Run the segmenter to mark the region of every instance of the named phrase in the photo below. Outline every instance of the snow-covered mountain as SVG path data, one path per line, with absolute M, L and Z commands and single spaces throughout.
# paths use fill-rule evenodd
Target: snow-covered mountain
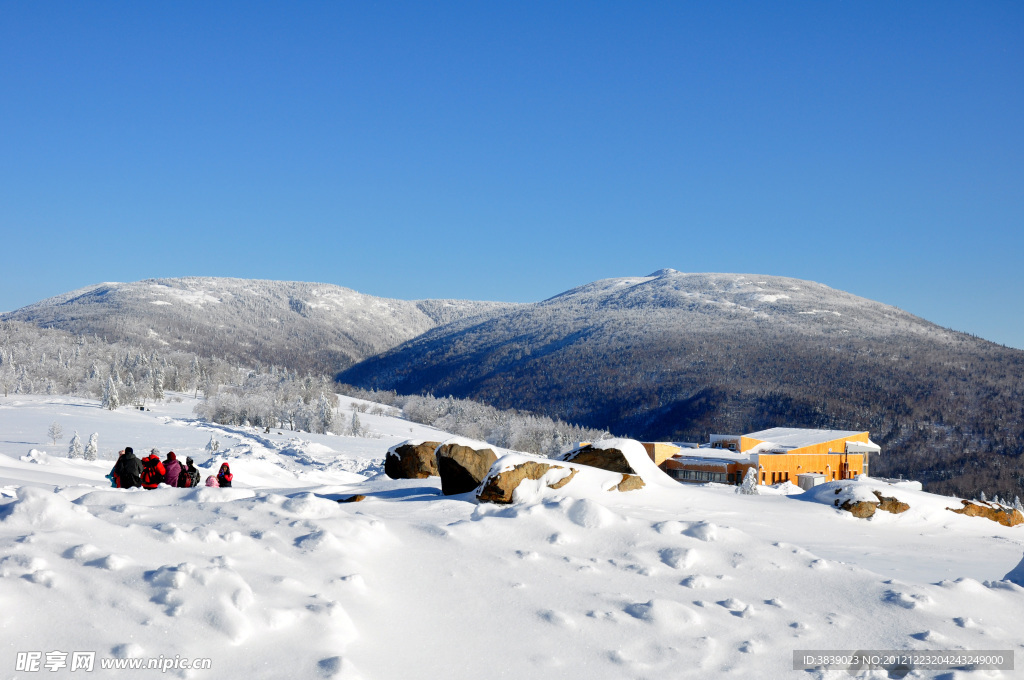
M 1018 411 L 1024 396 L 1024 353 L 941 327 L 896 308 L 809 281 L 760 275 L 683 273 L 666 268 L 647 276 L 599 280 L 533 304 L 425 300 L 414 302 L 376 298 L 326 284 L 199 278 L 151 280 L 127 284 L 101 284 L 37 303 L 2 317 L 99 337 L 184 350 L 250 365 L 256 362 L 325 373 L 355 385 L 472 398 L 502 408 L 526 409 L 592 427 L 648 439 L 704 441 L 711 432 L 747 432 L 779 425 L 869 430 L 887 452 L 875 472 L 917 478 L 930 489 L 969 496 L 980 491 L 1019 494 L 1024 476 L 1024 421 Z
M 507 308 L 506 304 L 455 300 L 431 300 L 415 302 L 374 297 L 329 284 L 198 277 L 155 279 L 129 283 L 102 283 L 50 298 L 7 314 L 1 318 L 142 345 L 155 344 L 250 364 L 257 362 L 284 366 L 295 369 L 333 372 L 417 336 L 437 325 L 484 312 Z
M 1017 460 L 1024 451 L 1024 425 L 1018 410 L 1024 395 L 1024 353 L 940 327 L 896 308 L 807 281 L 781 277 L 729 274 L 687 274 L 668 269 L 643 277 L 607 279 L 581 286 L 539 303 L 503 310 L 489 318 L 453 321 L 344 371 L 339 379 L 362 386 L 467 397 L 500 406 L 532 410 L 642 438 L 704 442 L 712 432 L 748 432 L 779 425 L 867 430 L 894 455 L 883 457 L 878 472 L 910 475 L 946 492 L 975 493 L 980 489 L 1008 493 L 1021 491 L 1015 479 L 1004 474 L 1007 459 Z
M 879 485 L 911 509 L 861 520 L 832 505 L 835 493 L 870 482 L 837 482 L 800 495 L 790 486 L 739 496 L 733 487 L 652 483 L 630 492 L 609 491 L 577 481 L 518 495 L 510 506 L 476 502 L 473 493 L 441 497 L 438 479 L 392 480 L 377 474 L 387 448 L 409 437 L 442 440 L 448 435 L 396 417 L 363 413 L 369 438 L 219 426 L 193 418 L 191 395 L 179 394 L 146 410 L 103 410 L 94 399 L 18 396 L 0 402 L 0 675 L 11 678 L 61 677 L 290 678 L 404 680 L 693 678 L 792 678 L 794 650 L 1011 650 L 1024 649 L 1023 529 L 948 512 L 958 501 L 901 486 Z M 235 476 L 233 488 L 113 490 L 105 480 L 114 452 L 124 446 L 194 457 L 205 477 L 228 461 Z M 53 445 L 45 433 L 54 420 L 84 436 L 97 431 L 105 461 L 68 460 L 66 440 Z M 1011 678 L 1013 671 L 916 670 L 912 678 Z M 800 676 L 843 679 L 853 674 L 817 670 Z M 902 672 L 872 671 L 855 677 L 904 677 Z M 126 670 L 153 660 L 163 672 Z M 212 436 L 221 444 L 216 454 L 203 449 Z M 356 493 L 366 497 L 362 502 L 338 504 Z

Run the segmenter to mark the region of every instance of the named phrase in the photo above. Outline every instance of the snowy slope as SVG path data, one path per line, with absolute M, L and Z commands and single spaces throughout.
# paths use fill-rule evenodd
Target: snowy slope
M 571 483 L 510 506 L 476 504 L 470 496 L 441 497 L 437 479 L 394 481 L 377 474 L 386 449 L 405 438 L 443 440 L 447 435 L 397 418 L 360 414 L 376 439 L 219 427 L 193 419 L 190 400 L 159 404 L 151 411 L 105 411 L 89 400 L 31 397 L 0 401 L 0 677 L 78 677 L 67 671 L 16 672 L 17 652 L 95 650 L 98 658 L 210 658 L 211 670 L 168 669 L 168 677 L 211 678 L 625 678 L 790 677 L 793 649 L 1024 649 L 1024 587 L 1001 580 L 1024 556 L 1024 530 L 942 512 L 942 497 L 900 489 L 913 510 L 862 521 L 806 495 L 738 496 L 728 487 L 651 484 L 639 491 L 613 492 Z M 67 439 L 54 447 L 44 437 L 53 420 L 84 436 L 96 431 L 107 454 L 125 445 L 195 456 L 208 472 L 229 459 L 237 479 L 233 489 L 113 490 L 102 477 L 112 463 L 65 460 Z M 213 457 L 202 450 L 213 434 L 225 449 Z M 96 670 L 90 677 L 130 677 L 124 670 Z M 334 503 L 357 492 L 368 497 L 360 503 Z M 928 671 L 915 677 L 975 677 Z M 995 671 L 977 677 L 1014 677 Z
M 152 345 L 233 359 L 246 366 L 258 362 L 329 373 L 415 337 L 439 324 L 496 309 L 509 308 L 508 304 L 453 300 L 434 300 L 415 302 L 375 297 L 330 284 L 205 277 L 188 277 L 123 283 L 102 283 L 50 298 L 6 314 L 1 318 L 146 346 Z

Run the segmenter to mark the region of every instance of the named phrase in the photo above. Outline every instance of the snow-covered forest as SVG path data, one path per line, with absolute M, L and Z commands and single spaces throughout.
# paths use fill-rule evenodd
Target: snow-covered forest
M 12 394 L 39 394 L 70 395 L 113 399 L 120 405 L 144 405 L 147 400 L 162 399 L 164 390 L 183 392 L 215 390 L 216 385 L 236 381 L 240 370 L 221 360 L 201 358 L 194 354 L 178 351 L 145 350 L 129 344 L 106 342 L 96 337 L 78 336 L 59 330 L 43 328 L 20 322 L 0 321 L 0 388 L 5 396 Z
M 359 409 L 339 412 L 336 391 L 378 403 L 359 407 L 363 409 L 397 416 L 463 436 L 487 441 L 497 446 L 546 455 L 557 453 L 567 445 L 584 440 L 598 440 L 610 436 L 606 431 L 575 426 L 562 421 L 515 410 L 500 410 L 471 400 L 399 395 L 391 391 L 373 392 L 336 384 L 326 375 L 305 375 L 275 366 L 252 368 L 176 350 L 164 351 L 144 350 L 127 343 L 112 343 L 18 322 L 0 322 L 0 388 L 5 396 L 34 394 L 67 395 L 96 398 L 108 409 L 143 405 L 164 398 L 165 391 L 188 392 L 206 397 L 194 408 L 197 416 L 219 424 L 280 428 L 305 432 L 372 436 L 372 430 L 359 423 Z

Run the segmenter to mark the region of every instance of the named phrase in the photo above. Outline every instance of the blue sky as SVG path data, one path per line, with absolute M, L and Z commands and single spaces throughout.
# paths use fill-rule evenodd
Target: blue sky
M 436 297 L 533 301 L 598 278 L 645 274 L 658 269 L 774 274 L 809 279 L 900 307 L 940 324 L 1024 349 L 1024 4 L 1006 2 L 568 3 L 254 3 L 0 2 L 0 224 L 4 254 L 0 309 L 11 309 L 95 282 L 196 275 L 330 282 L 380 296 L 410 299 Z

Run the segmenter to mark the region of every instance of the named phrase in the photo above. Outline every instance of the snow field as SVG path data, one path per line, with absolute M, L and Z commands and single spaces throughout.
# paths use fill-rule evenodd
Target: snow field
M 438 480 L 391 480 L 378 473 L 387 449 L 407 438 L 443 441 L 451 436 L 389 416 L 359 415 L 379 439 L 219 427 L 194 420 L 189 402 L 156 405 L 152 412 L 102 411 L 94 402 L 38 397 L 0 406 L 0 677 L 44 677 L 12 674 L 17 651 L 94 650 L 101 657 L 210 657 L 213 671 L 170 670 L 169 678 L 325 677 L 394 680 L 413 678 L 791 678 L 794 649 L 1024 649 L 1024 588 L 1002 578 L 1022 561 L 1024 532 L 943 510 L 955 500 L 886 485 L 883 493 L 911 503 L 907 513 L 859 520 L 831 505 L 837 496 L 828 484 L 807 495 L 783 488 L 760 496 L 740 496 L 731 487 L 662 484 L 652 469 L 638 469 L 649 485 L 633 492 L 608 491 L 610 473 L 579 474 L 559 490 L 534 481 L 508 506 L 475 503 L 472 494 L 441 497 Z M 70 437 L 72 419 L 82 437 L 99 431 L 102 450 L 133 444 L 140 453 L 152 446 L 192 456 L 210 473 L 225 459 L 236 474 L 236 488 L 111 490 L 103 477 L 113 462 L 67 460 L 65 443 L 43 442 L 48 423 L 59 419 Z M 1004 678 L 1010 673 L 917 672 L 908 677 Z M 213 434 L 223 448 L 212 456 L 202 450 Z M 862 494 L 878 482 L 864 481 L 841 493 Z M 334 502 L 357 493 L 368 497 L 358 504 Z M 125 671 L 96 671 L 92 677 L 126 677 Z M 812 678 L 850 677 L 845 673 L 811 673 Z

